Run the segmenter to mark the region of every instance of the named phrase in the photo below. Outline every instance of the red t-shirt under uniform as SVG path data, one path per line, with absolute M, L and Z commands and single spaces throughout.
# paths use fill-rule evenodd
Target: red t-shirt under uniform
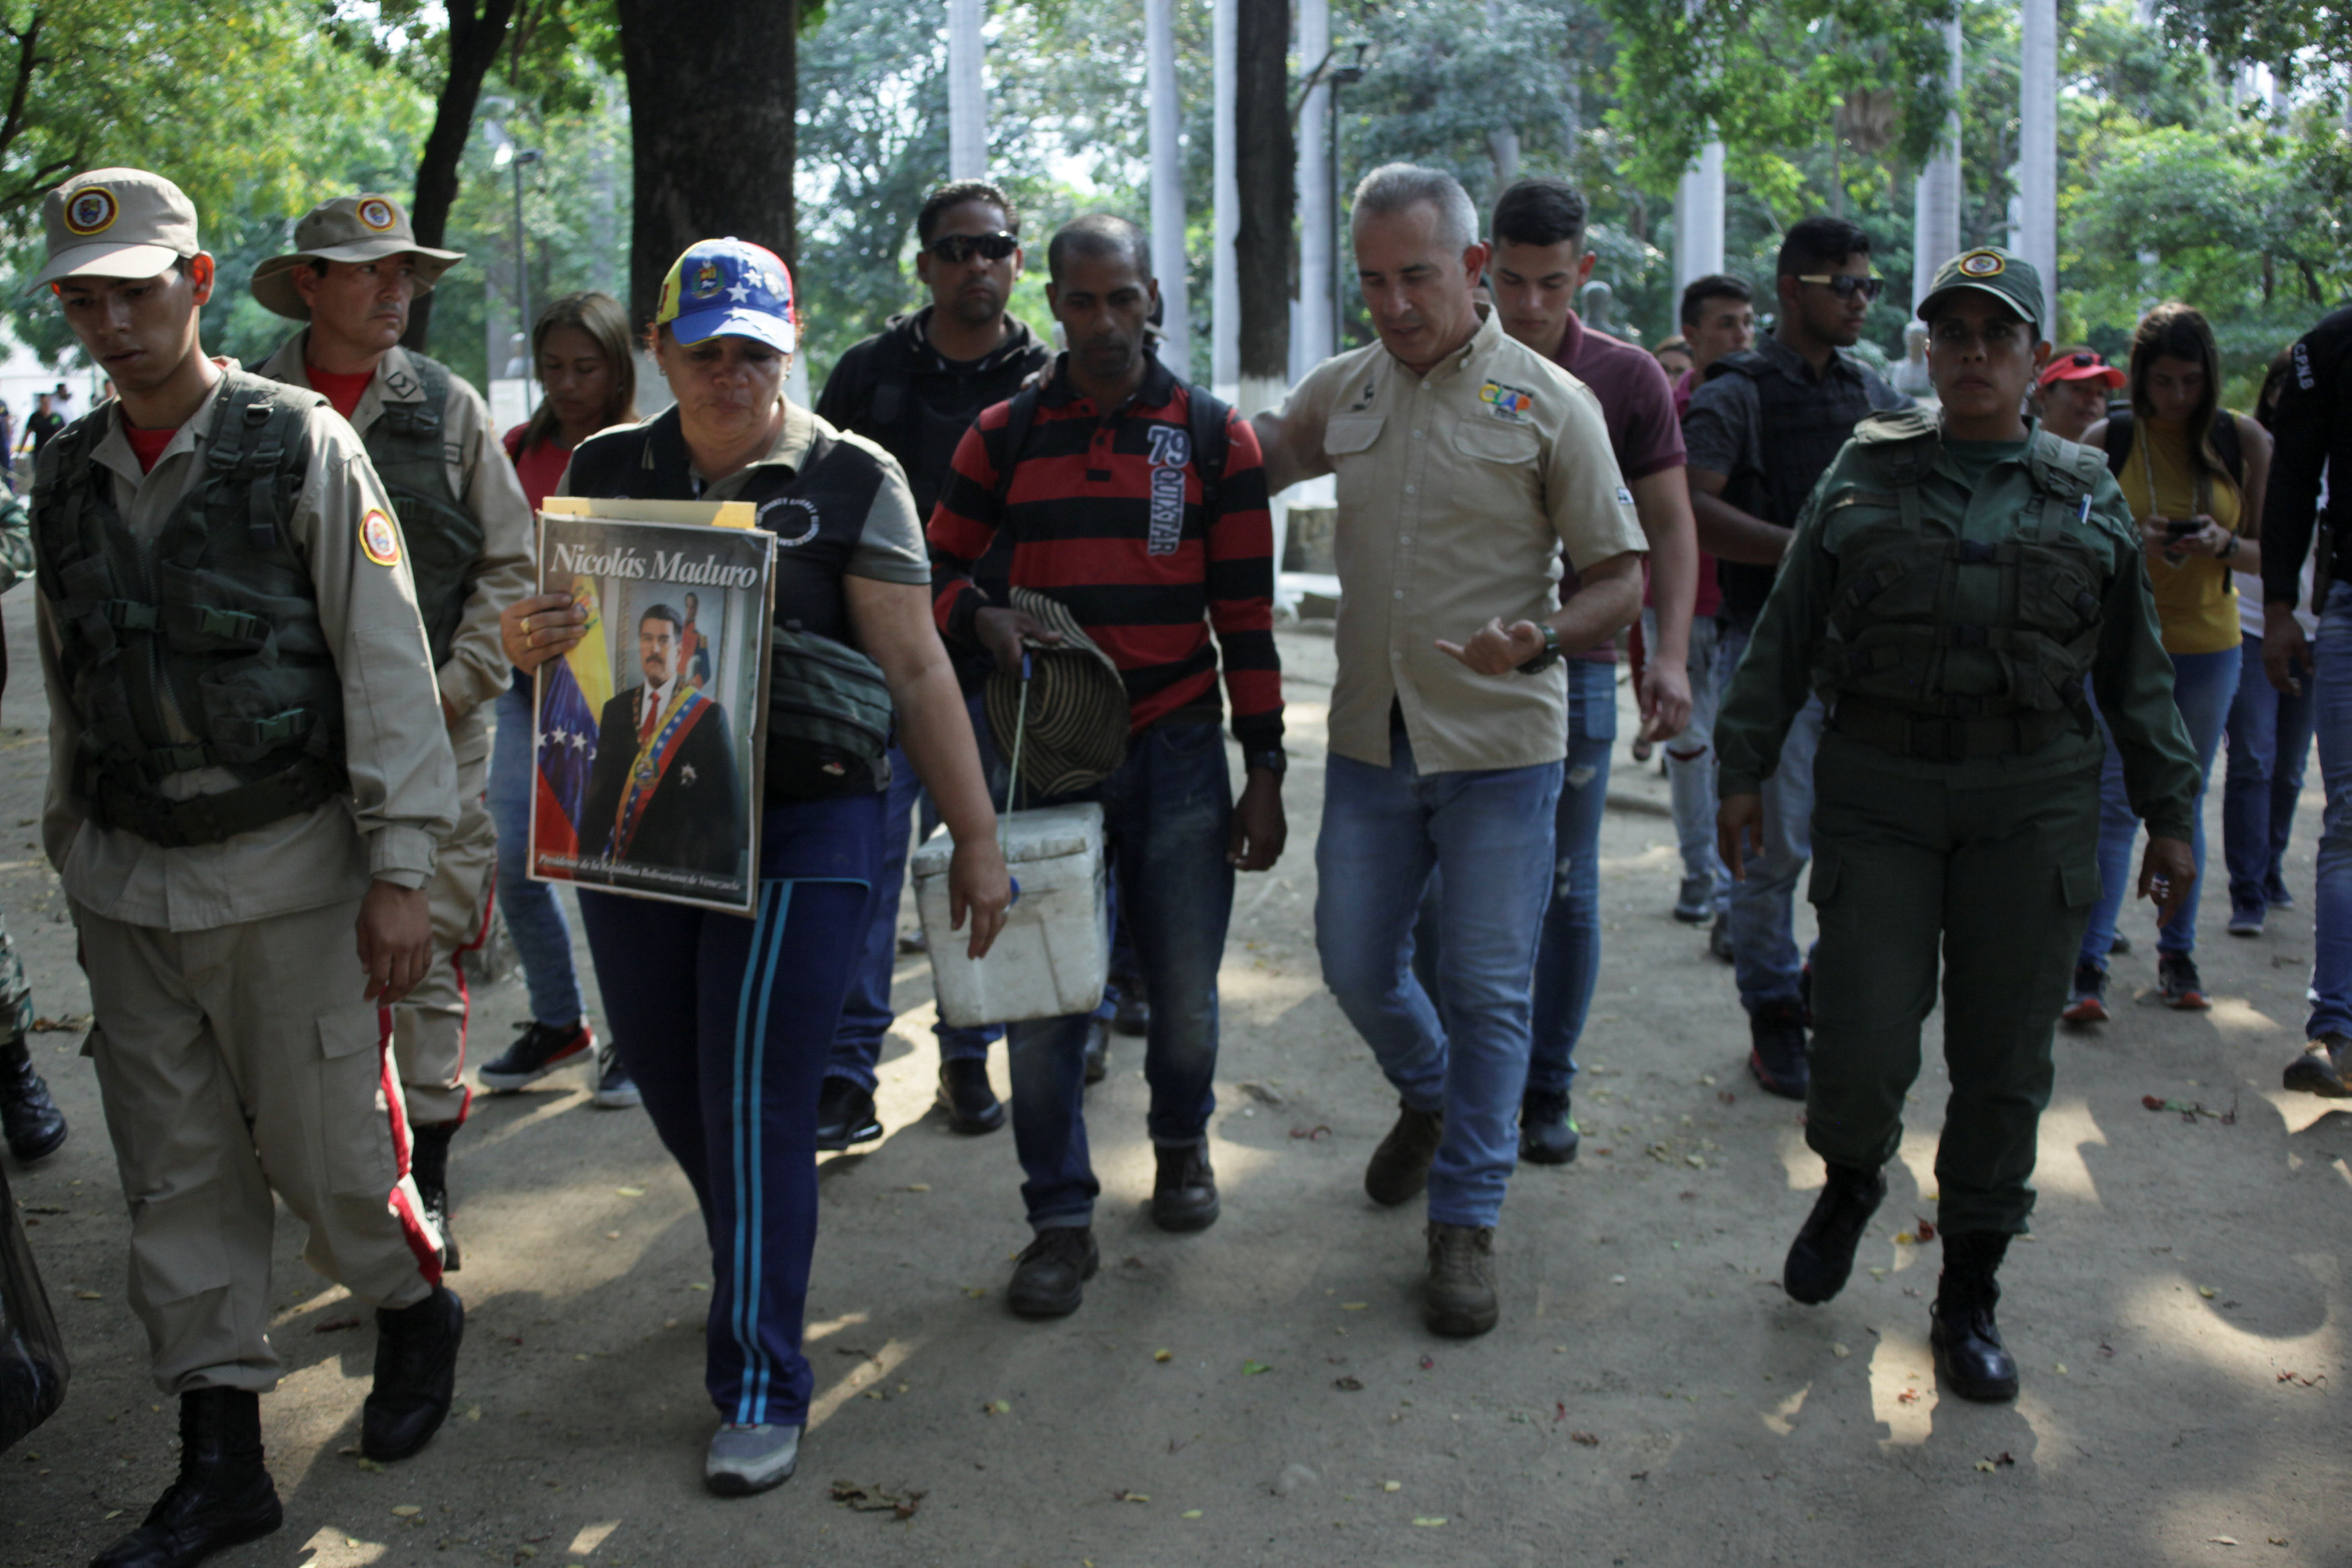
M 1249 751 L 1278 748 L 1283 732 L 1279 664 L 1272 631 L 1274 566 L 1261 450 L 1247 422 L 1227 415 L 1228 446 L 1213 511 L 1205 507 L 1189 442 L 1191 389 L 1153 358 L 1138 393 L 1107 412 L 1076 391 L 1059 361 L 1018 455 L 1005 452 L 1011 402 L 986 408 L 961 440 L 929 527 L 937 622 L 952 642 L 971 646 L 971 617 L 980 607 L 1008 604 L 1010 586 L 1026 587 L 1057 600 L 1120 671 L 1131 702 L 1131 736 L 1183 709 L 1215 716 L 1220 663 L 1235 738 Z M 999 476 L 1011 462 L 1013 474 L 999 497 Z
M 520 486 L 532 510 L 536 512 L 559 484 L 571 460 L 573 449 L 562 444 L 553 434 L 526 448 L 523 440 L 529 423 L 510 428 L 501 442 L 515 467 Z
M 334 373 L 327 372 L 306 361 L 303 371 L 312 389 L 323 396 L 340 415 L 349 421 L 355 412 L 357 404 L 374 378 L 374 370 L 351 373 Z

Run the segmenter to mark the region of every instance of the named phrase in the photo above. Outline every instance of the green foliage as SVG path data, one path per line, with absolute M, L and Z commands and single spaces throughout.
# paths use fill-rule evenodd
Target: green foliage
M 2323 68 L 2352 67 L 2352 5 L 2341 0 L 2156 0 L 2153 10 L 2174 37 L 2203 48 L 2224 66 L 2260 65 L 2273 67 L 2291 84 L 2315 64 Z
M 1727 144 L 1727 171 L 1776 209 L 1798 206 L 1809 183 L 1791 152 L 1816 145 L 1825 125 L 1864 157 L 1887 147 L 1915 167 L 1933 150 L 1948 111 L 1948 56 L 1940 26 L 1958 11 L 1958 0 L 1698 0 L 1687 9 L 1658 0 L 1598 0 L 1619 40 L 1618 99 L 1611 117 L 1628 140 L 1627 172 L 1652 189 L 1670 188 L 1714 130 Z

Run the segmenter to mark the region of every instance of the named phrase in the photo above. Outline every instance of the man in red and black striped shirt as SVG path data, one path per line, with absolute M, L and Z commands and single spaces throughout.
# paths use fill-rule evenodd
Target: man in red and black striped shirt
M 1096 215 L 1066 225 L 1048 246 L 1049 301 L 1070 345 L 1042 391 L 987 409 L 963 438 L 929 526 L 938 622 L 951 643 L 983 649 L 1003 668 L 1018 663 L 1023 639 L 1050 643 L 1056 635 L 1010 605 L 1013 586 L 1056 600 L 1121 672 L 1132 710 L 1128 757 L 1108 779 L 1071 799 L 1101 801 L 1112 867 L 1152 1003 L 1147 1041 L 1148 1129 L 1158 1155 L 1152 1217 L 1164 1229 L 1198 1230 L 1215 1221 L 1219 1200 L 1205 1146 L 1217 1048 L 1217 972 L 1231 912 L 1234 871 L 1269 868 L 1284 847 L 1281 677 L 1272 633 L 1272 538 L 1259 447 L 1248 424 L 1173 376 L 1148 350 L 1145 328 L 1157 294 L 1142 231 L 1122 219 Z M 1010 1026 L 1013 1117 L 1034 1241 L 1017 1265 L 1007 1300 L 1024 1316 L 1059 1316 L 1075 1310 L 1098 1261 L 1090 1223 L 1097 1193 L 1081 1110 L 1088 1013 Z M 1247 779 L 1235 802 L 1220 732 L 1219 664 Z M 1223 426 L 1223 441 L 1195 453 L 1196 432 Z

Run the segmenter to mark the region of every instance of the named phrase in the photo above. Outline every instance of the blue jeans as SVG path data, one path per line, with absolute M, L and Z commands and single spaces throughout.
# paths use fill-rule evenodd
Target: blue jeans
M 2206 843 L 2203 807 L 2212 762 L 2238 686 L 2242 655 L 2235 648 L 2210 653 L 2172 655 L 2176 701 L 2196 757 L 2200 782 L 2193 805 L 2193 848 L 2199 881 L 2197 892 L 2158 933 L 2158 954 L 2190 955 L 2196 946 L 2196 910 L 2204 890 Z M 2124 901 L 2135 886 L 2130 858 L 2141 827 L 2127 800 L 2119 754 L 2109 734 L 2102 773 L 2099 858 L 2102 894 L 2092 913 L 2079 958 L 2105 971 Z
M 1131 741 L 1127 758 L 1108 779 L 1060 801 L 1098 800 L 1104 807 L 1107 848 L 1151 1007 L 1146 1042 L 1145 1075 L 1150 1095 L 1146 1131 L 1155 1145 L 1185 1146 L 1202 1143 L 1214 1105 L 1213 1082 L 1218 1051 L 1218 975 L 1232 909 L 1235 873 L 1226 859 L 1234 801 L 1222 731 L 1215 723 L 1162 723 Z M 1084 1054 L 1092 1012 L 1008 1025 L 1013 1127 L 1024 1177 L 1023 1193 L 1033 1228 L 1089 1225 L 1099 1186 L 1093 1173 L 1083 1112 Z
M 2304 671 L 2300 678 L 2313 695 L 2318 750 L 2326 801 L 2316 857 L 2316 892 L 2314 915 L 2314 961 L 2306 1037 L 2314 1040 L 2326 1033 L 2352 1035 L 2352 581 L 2332 584 L 2314 646 L 2315 669 Z
M 2273 892 L 2284 892 L 2283 863 L 2312 745 L 2315 714 L 2312 682 L 2305 679 L 2300 695 L 2282 694 L 2270 685 L 2263 665 L 2263 638 L 2250 634 L 2242 642 L 2242 672 L 2226 726 L 2227 754 L 2222 811 L 2225 857 L 2232 907 L 2262 910 Z
M 1444 1115 L 1444 1134 L 1428 1179 L 1428 1216 L 1441 1223 L 1489 1227 L 1496 1223 L 1517 1152 L 1517 1120 L 1531 1059 L 1532 974 L 1551 888 L 1555 820 L 1564 769 L 1558 762 L 1523 768 L 1421 774 L 1404 732 L 1397 730 L 1387 768 L 1333 754 L 1328 760 L 1324 812 L 1317 847 L 1316 936 L 1325 982 L 1409 1107 Z M 1412 969 L 1413 923 L 1433 871 L 1445 879 L 1438 976 L 1444 1013 Z
M 498 841 L 496 873 L 497 899 L 525 976 L 531 1017 L 551 1029 L 571 1028 L 583 1017 L 568 925 L 553 885 L 529 879 L 530 811 L 536 783 L 533 753 L 533 676 L 517 670 L 509 689 L 497 697 L 494 709 L 495 737 L 486 796 Z
M 1554 819 L 1553 879 L 1538 951 L 1533 985 L 1530 1062 L 1525 1092 L 1567 1094 L 1575 1076 L 1574 1052 L 1589 1013 L 1601 956 L 1598 877 L 1598 850 L 1616 726 L 1615 665 L 1572 660 L 1567 664 L 1569 693 L 1568 756 Z M 1444 877 L 1433 871 L 1414 931 L 1413 971 L 1423 988 L 1444 1003 L 1440 974 L 1444 924 Z M 1456 1032 L 1449 1014 L 1445 1017 L 1446 1033 Z
M 1789 728 L 1775 772 L 1762 783 L 1763 849 L 1744 866 L 1744 879 L 1730 885 L 1727 926 L 1733 946 L 1736 980 L 1743 1007 L 1752 1015 L 1769 1004 L 1801 1000 L 1803 959 L 1795 944 L 1794 894 L 1810 857 L 1814 794 L 1813 769 L 1824 720 L 1824 708 L 1817 695 L 1809 699 Z M 1716 650 L 1716 676 L 1718 691 L 1727 691 L 1749 640 L 1748 631 L 1722 626 Z
M 919 800 L 927 831 L 933 817 L 916 770 L 902 750 L 894 747 L 889 755 L 893 776 L 885 802 L 882 852 L 873 913 L 861 963 L 852 978 L 828 1055 L 825 1076 L 851 1081 L 870 1093 L 877 1086 L 877 1070 L 884 1038 L 895 1019 L 890 990 L 897 962 L 897 930 L 909 845 L 909 827 Z M 934 1023 L 941 1061 L 967 1059 L 985 1060 L 991 1043 L 1003 1033 L 998 1027 L 973 1029 Z M 983 739 L 983 770 L 992 773 Z
M 818 1220 L 815 1129 L 821 1074 L 845 986 L 860 957 L 880 848 L 881 796 L 871 794 L 771 807 L 762 818 L 755 918 L 593 890 L 581 893 L 582 915 L 621 1060 L 640 1088 L 649 1120 L 696 1191 L 712 1258 L 713 1285 L 706 1327 L 706 1389 L 727 1422 L 804 1426 L 814 1378 L 801 1348 L 807 1287 Z

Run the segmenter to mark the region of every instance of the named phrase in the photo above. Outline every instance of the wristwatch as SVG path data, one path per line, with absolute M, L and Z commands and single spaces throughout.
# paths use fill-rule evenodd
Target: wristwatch
M 2241 542 L 2241 537 L 2233 533 L 2229 536 L 2224 548 L 2215 552 L 2215 559 L 2226 561 L 2231 559 L 2238 551 Z
M 1517 673 L 1532 675 L 1542 673 L 1559 662 L 1562 657 L 1557 630 L 1547 622 L 1543 627 L 1544 646 L 1539 653 L 1517 666 Z
M 1282 777 L 1286 771 L 1286 754 L 1278 747 L 1255 751 L 1244 751 L 1244 769 L 1269 771 Z

